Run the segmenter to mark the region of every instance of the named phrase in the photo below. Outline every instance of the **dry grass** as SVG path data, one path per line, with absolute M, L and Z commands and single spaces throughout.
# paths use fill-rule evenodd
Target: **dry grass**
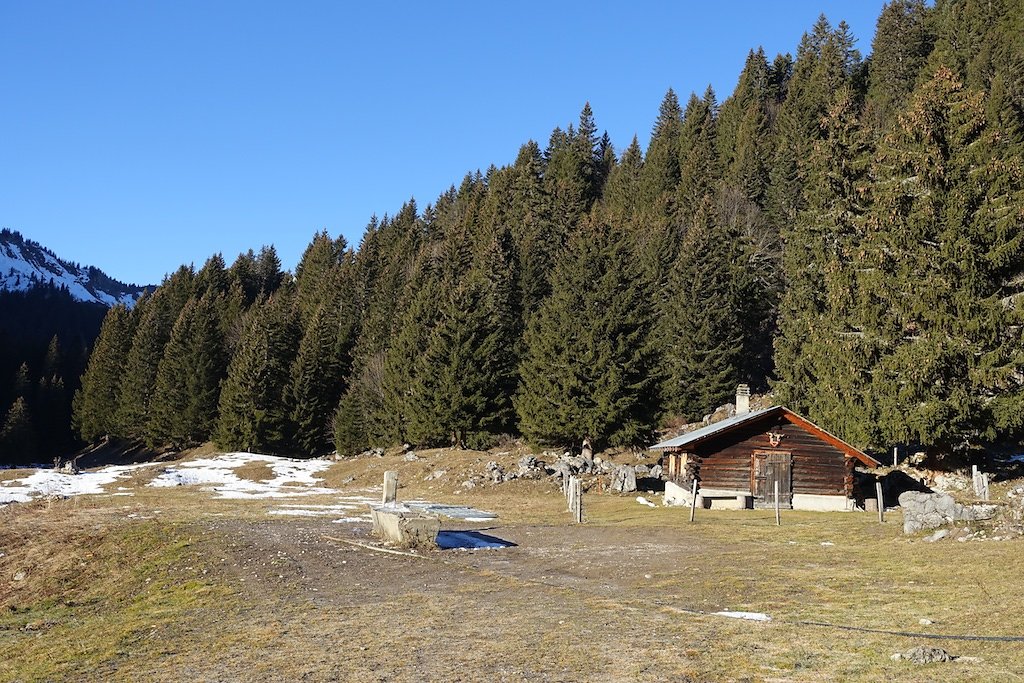
M 134 497 L 92 496 L 0 508 L 0 680 L 79 680 L 610 681 L 1020 680 L 1024 650 L 1018 642 L 941 641 L 811 626 L 800 622 L 817 621 L 874 629 L 942 634 L 1024 635 L 1024 596 L 1020 590 L 1019 561 L 1024 541 L 927 543 L 901 534 L 899 514 L 880 526 L 872 513 L 785 513 L 778 528 L 770 511 L 699 511 L 696 524 L 688 524 L 686 510 L 639 506 L 631 496 L 586 495 L 586 525 L 570 526 L 561 493 L 548 481 L 519 481 L 464 489 L 460 483 L 493 460 L 510 469 L 522 452 L 499 453 L 420 451 L 418 460 L 406 461 L 401 454 L 339 462 L 325 472 L 326 485 L 353 493 L 378 486 L 386 468 L 400 471 L 400 497 L 463 503 L 501 514 L 486 532 L 517 543 L 507 550 L 435 553 L 423 560 L 389 556 L 326 541 L 324 536 L 349 534 L 365 540 L 365 528 L 322 520 L 269 518 L 266 512 L 281 500 L 221 500 L 193 487 L 157 489 L 142 486 L 154 473 L 143 470 L 117 485 L 133 488 Z M 918 644 L 940 645 L 954 654 L 978 657 L 980 662 L 918 666 L 890 660 L 890 655 Z M 768 623 L 735 621 L 705 614 L 724 609 L 766 612 L 774 619 Z M 334 496 L 316 496 L 291 502 L 332 503 Z M 449 472 L 439 479 L 424 479 L 439 468 Z

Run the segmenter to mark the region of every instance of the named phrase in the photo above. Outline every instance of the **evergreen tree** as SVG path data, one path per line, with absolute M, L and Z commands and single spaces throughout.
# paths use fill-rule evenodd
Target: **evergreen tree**
M 85 441 L 93 442 L 104 436 L 115 433 L 121 375 L 130 346 L 133 331 L 130 313 L 124 305 L 117 305 L 110 309 L 104 321 L 81 382 L 81 388 L 76 392 L 73 405 L 75 428 Z
M 871 390 L 868 397 L 877 413 L 881 438 L 889 442 L 914 442 L 956 450 L 1020 430 L 1024 392 L 1019 369 L 1024 358 L 1020 331 L 1021 309 L 1001 301 L 1008 276 L 1018 270 L 1024 242 L 1021 229 L 1024 198 L 1019 159 L 1009 161 L 998 131 L 987 130 L 983 94 L 965 88 L 951 71 L 939 68 L 934 77 L 919 87 L 894 133 L 881 146 L 875 164 L 876 183 L 875 202 L 869 217 L 864 252 L 871 267 L 865 275 L 865 335 L 876 338 L 884 352 L 871 370 Z
M 779 334 L 775 342 L 778 379 L 775 388 L 780 401 L 824 424 L 852 442 L 864 445 L 872 442 L 874 420 L 866 403 L 852 397 L 863 397 L 873 350 L 870 338 L 866 340 L 860 315 L 861 301 L 858 272 L 868 200 L 867 190 L 869 149 L 859 120 L 857 104 L 849 87 L 840 89 L 821 124 L 821 139 L 816 142 L 808 167 L 808 205 L 795 224 L 785 231 L 784 267 L 788 285 L 780 307 Z
M 144 439 L 151 416 L 151 401 L 156 388 L 157 369 L 164 354 L 164 349 L 171 335 L 171 329 L 178 315 L 175 299 L 170 290 L 161 287 L 151 296 L 139 302 L 132 314 L 138 319 L 131 346 L 122 370 L 116 419 L 119 435 L 127 438 L 140 440 Z
M 284 394 L 290 382 L 290 371 L 298 343 L 291 297 L 288 292 L 281 291 L 249 311 L 238 348 L 229 365 L 219 398 L 219 414 L 215 436 L 216 443 L 221 449 L 286 453 L 293 451 L 288 438 L 292 430 Z
M 469 437 L 498 432 L 509 425 L 513 366 L 509 338 L 501 326 L 502 314 L 495 293 L 482 272 L 474 271 L 450 293 L 441 309 L 438 322 L 431 333 L 424 354 L 420 357 L 411 406 L 411 437 L 418 442 L 447 442 L 464 448 Z
M 30 415 L 28 405 L 23 397 L 18 397 L 7 412 L 0 433 L 0 456 L 6 461 L 28 463 L 35 462 L 38 454 L 37 450 L 36 435 Z
M 641 186 L 643 170 L 643 156 L 636 135 L 623 153 L 621 160 L 611 168 L 605 188 L 602 205 L 603 215 L 608 222 L 615 225 L 630 226 L 631 232 L 637 229 L 635 223 L 643 208 L 641 204 Z
M 734 392 L 743 375 L 743 329 L 741 315 L 743 300 L 748 293 L 742 263 L 742 249 L 739 237 L 715 226 L 712 215 L 713 206 L 708 201 L 695 219 L 696 224 L 672 273 L 673 296 L 666 309 L 664 330 L 665 406 L 671 413 L 695 420 L 725 402 Z
M 296 428 L 295 445 L 298 453 L 311 456 L 325 452 L 329 443 L 332 414 L 345 387 L 342 363 L 338 347 L 339 322 L 337 318 L 337 308 L 325 303 L 315 311 L 309 321 L 300 343 L 292 369 L 289 402 L 291 406 L 291 419 Z
M 226 360 L 216 304 L 216 296 L 211 290 L 198 299 L 188 302 L 175 323 L 157 371 L 151 417 L 147 432 L 147 440 L 151 446 L 167 444 L 178 450 L 198 445 L 209 439 L 216 423 L 220 386 L 226 372 Z
M 908 99 L 933 47 L 934 39 L 930 26 L 930 11 L 923 0 L 894 0 L 885 5 L 878 19 L 870 57 L 868 99 L 872 106 L 878 125 L 892 121 L 896 112 L 902 109 Z
M 656 407 L 657 368 L 648 339 L 652 319 L 647 300 L 638 284 L 633 258 L 626 250 L 622 236 L 607 226 L 598 225 L 581 230 L 571 241 L 566 255 L 558 264 L 553 275 L 552 294 L 542 305 L 525 333 L 525 357 L 520 367 L 521 384 L 514 402 L 524 434 L 534 442 L 568 444 L 590 437 L 596 444 L 639 445 L 651 435 Z

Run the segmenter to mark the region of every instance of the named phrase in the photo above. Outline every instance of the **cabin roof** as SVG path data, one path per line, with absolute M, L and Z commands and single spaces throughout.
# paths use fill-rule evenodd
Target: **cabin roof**
M 751 424 L 772 416 L 780 415 L 790 422 L 835 447 L 847 456 L 858 460 L 869 467 L 877 467 L 880 463 L 863 452 L 828 432 L 783 406 L 775 406 L 740 415 L 736 415 L 685 434 L 658 443 L 650 447 L 653 450 L 682 450 L 688 447 L 692 447 L 744 425 Z

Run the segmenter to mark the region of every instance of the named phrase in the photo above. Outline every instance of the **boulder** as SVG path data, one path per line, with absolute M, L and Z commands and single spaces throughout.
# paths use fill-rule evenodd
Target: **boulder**
M 899 495 L 899 502 L 903 511 L 904 523 L 904 533 L 910 534 L 951 524 L 957 521 L 974 521 L 990 519 L 994 516 L 996 507 L 992 505 L 975 505 L 965 506 L 955 502 L 951 495 L 943 493 L 926 493 L 915 491 L 906 491 Z
M 633 492 L 637 490 L 636 471 L 634 467 L 630 465 L 621 465 L 615 471 L 612 476 L 611 488 L 612 492 L 623 493 Z

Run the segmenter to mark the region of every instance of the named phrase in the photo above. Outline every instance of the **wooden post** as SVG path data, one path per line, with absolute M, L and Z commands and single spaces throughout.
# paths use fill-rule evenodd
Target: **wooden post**
M 894 446 L 893 449 L 893 466 L 895 469 L 898 465 L 898 446 Z
M 583 523 L 583 511 L 582 488 L 582 481 L 578 478 L 574 480 L 573 513 L 576 523 Z
M 385 471 L 384 476 L 383 494 L 382 503 L 385 505 L 396 502 L 397 498 L 398 478 L 398 473 L 395 471 Z
M 876 481 L 876 495 L 878 511 L 878 519 L 879 523 L 884 523 L 884 506 L 882 488 L 881 482 Z
M 989 478 L 987 473 L 981 473 L 982 483 L 982 499 L 986 501 L 990 501 L 989 492 Z
M 774 502 L 776 522 L 777 526 L 781 526 L 780 500 L 779 499 L 780 495 L 779 482 L 777 478 L 774 482 Z
M 692 483 L 691 500 L 691 506 L 689 522 L 694 522 L 695 518 L 695 513 L 697 490 L 698 483 L 695 478 Z

